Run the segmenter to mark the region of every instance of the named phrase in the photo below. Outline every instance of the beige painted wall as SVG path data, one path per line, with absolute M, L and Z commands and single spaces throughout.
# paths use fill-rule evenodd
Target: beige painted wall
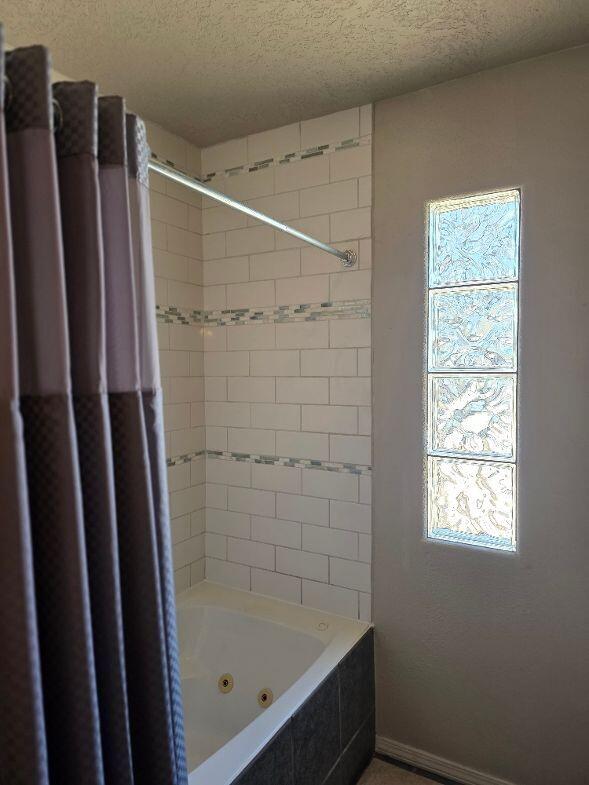
M 587 480 L 589 379 L 589 150 L 589 46 L 469 77 L 376 104 L 374 135 L 374 217 L 373 355 L 375 423 L 374 444 L 374 614 L 377 642 L 377 734 L 520 785 L 582 785 L 589 782 L 589 484 Z M 516 555 L 426 541 L 423 537 L 423 475 L 424 207 L 426 200 L 508 187 L 522 188 L 521 349 L 519 463 L 519 549 Z

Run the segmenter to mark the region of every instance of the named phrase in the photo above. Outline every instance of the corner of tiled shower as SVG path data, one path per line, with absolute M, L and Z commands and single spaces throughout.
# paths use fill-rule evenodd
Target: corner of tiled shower
M 155 125 L 148 128 L 150 144 L 158 156 L 210 182 L 213 187 L 340 248 L 353 248 L 359 254 L 358 268 L 345 272 L 337 259 L 151 174 L 153 236 L 176 582 L 179 591 L 206 578 L 355 618 L 370 619 L 371 508 L 370 503 L 371 464 L 370 315 L 371 283 L 371 156 L 372 106 L 368 105 L 219 144 L 201 151 Z

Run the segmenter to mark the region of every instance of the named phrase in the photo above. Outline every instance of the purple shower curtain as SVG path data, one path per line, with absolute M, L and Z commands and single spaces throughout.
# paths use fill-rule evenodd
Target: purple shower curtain
M 51 88 L 49 56 L 41 46 L 14 50 L 6 55 L 5 142 L 3 121 L 0 130 L 0 619 L 0 783 L 30 785 L 185 785 L 186 773 L 170 548 L 146 177 L 148 151 L 142 121 L 126 112 L 121 97 L 99 98 L 92 82 L 60 83 Z

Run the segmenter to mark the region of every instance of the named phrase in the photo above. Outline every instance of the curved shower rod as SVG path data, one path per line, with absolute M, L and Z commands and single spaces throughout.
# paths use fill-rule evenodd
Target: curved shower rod
M 299 239 L 339 258 L 344 268 L 351 268 L 356 264 L 357 258 L 356 252 L 350 249 L 342 251 L 331 246 L 298 230 L 250 207 L 222 193 L 211 188 L 197 179 L 166 163 L 161 162 L 153 156 L 149 161 L 149 169 L 221 203 L 233 209 L 237 210 L 278 230 L 291 235 Z

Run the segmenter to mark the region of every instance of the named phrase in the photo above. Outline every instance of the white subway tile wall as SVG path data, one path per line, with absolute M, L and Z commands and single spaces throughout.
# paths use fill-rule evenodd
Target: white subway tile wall
M 356 618 L 370 619 L 371 508 L 370 503 L 371 428 L 370 342 L 371 252 L 371 156 L 372 106 L 364 106 L 234 140 L 202 150 L 201 172 L 213 187 L 341 248 L 352 248 L 358 255 L 358 268 L 345 272 L 337 259 L 203 198 L 201 221 L 190 210 L 155 197 L 159 217 L 154 236 L 162 275 L 195 286 L 200 282 L 187 276 L 186 233 L 202 228 L 204 331 L 204 388 L 189 387 L 203 396 L 206 431 L 206 533 L 203 539 L 207 579 Z M 180 334 L 180 326 L 164 364 L 172 379 L 191 370 L 184 353 L 194 354 L 195 331 Z M 170 427 L 187 423 L 181 383 L 170 384 L 168 419 Z M 183 513 L 173 522 L 174 535 L 187 544 L 192 530 Z M 174 288 L 172 301 L 168 282 L 168 305 L 183 307 L 191 293 Z M 185 471 L 171 472 L 171 489 L 187 481 Z M 342 303 L 343 313 L 321 313 L 322 304 Z M 351 312 L 350 304 L 366 303 L 366 313 Z M 185 440 L 198 425 L 190 420 Z M 196 554 L 186 545 L 181 559 Z M 232 309 L 231 318 L 221 318 L 221 310 Z M 191 503 L 182 496 L 178 508 Z M 169 248 L 171 227 L 174 249 Z
M 152 231 L 158 317 L 158 330 L 164 405 L 164 421 L 167 456 L 171 529 L 176 590 L 180 591 L 202 580 L 204 576 L 206 548 L 214 552 L 214 541 L 205 543 L 205 442 L 203 348 L 202 326 L 192 318 L 181 324 L 176 318 L 164 321 L 171 308 L 184 315 L 203 310 L 202 208 L 200 195 L 151 172 L 150 184 Z M 153 151 L 160 159 L 172 161 L 176 166 L 200 177 L 200 150 L 154 124 L 147 123 L 148 141 Z

